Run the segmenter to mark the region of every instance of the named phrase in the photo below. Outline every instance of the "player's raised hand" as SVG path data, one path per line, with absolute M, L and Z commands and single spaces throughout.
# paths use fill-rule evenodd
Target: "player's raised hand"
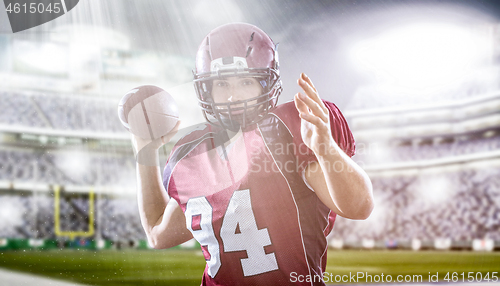
M 131 135 L 132 144 L 137 154 L 137 150 L 148 149 L 152 151 L 157 151 L 160 147 L 169 142 L 172 138 L 177 132 L 180 125 L 181 121 L 179 120 L 169 133 L 168 133 L 161 137 L 153 140 L 149 139 L 145 139 L 133 134 Z
M 158 166 L 159 163 L 158 158 L 158 149 L 165 144 L 168 143 L 177 132 L 181 121 L 178 121 L 174 128 L 167 134 L 156 139 L 145 139 L 138 136 L 132 134 L 131 139 L 134 151 L 135 156 L 138 163 L 145 166 Z
M 331 132 L 329 117 L 329 112 L 319 95 L 310 78 L 303 73 L 302 73 L 298 80 L 298 85 L 302 88 L 303 92 L 297 93 L 294 98 L 295 105 L 301 118 L 301 134 L 303 141 L 317 156 L 320 155 L 327 151 L 329 146 L 334 142 Z
M 118 117 L 123 126 L 132 134 L 132 142 L 137 159 L 140 164 L 151 166 L 156 165 L 157 151 L 161 146 L 170 141 L 172 137 L 176 134 L 180 123 L 178 107 L 172 96 L 167 92 L 157 86 L 147 85 L 134 88 L 126 93 L 121 99 L 118 105 Z

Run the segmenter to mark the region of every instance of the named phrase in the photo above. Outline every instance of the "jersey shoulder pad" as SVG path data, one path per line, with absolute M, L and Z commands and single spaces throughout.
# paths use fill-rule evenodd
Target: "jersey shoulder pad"
M 174 148 L 185 144 L 198 139 L 208 133 L 212 131 L 211 129 L 211 125 L 207 123 L 202 123 L 189 128 L 189 129 L 185 131 L 185 133 L 175 144 Z

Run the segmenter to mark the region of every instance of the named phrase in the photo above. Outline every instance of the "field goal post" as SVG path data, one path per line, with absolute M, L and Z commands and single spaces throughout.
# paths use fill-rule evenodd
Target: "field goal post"
M 70 238 L 70 240 L 74 240 L 75 237 L 89 237 L 93 236 L 95 232 L 94 225 L 94 191 L 91 187 L 88 194 L 89 196 L 88 200 L 89 204 L 88 218 L 89 216 L 88 223 L 88 231 L 69 231 L 61 230 L 60 215 L 60 199 L 61 187 L 58 185 L 54 185 L 54 224 L 55 232 L 56 236 L 65 236 Z

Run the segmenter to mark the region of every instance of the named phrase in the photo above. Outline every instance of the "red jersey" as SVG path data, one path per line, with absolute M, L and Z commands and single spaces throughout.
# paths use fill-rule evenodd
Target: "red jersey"
M 291 284 L 291 277 L 302 275 L 321 276 L 326 267 L 327 235 L 331 231 L 336 215 L 324 205 L 304 181 L 303 172 L 309 163 L 317 160 L 314 154 L 302 141 L 300 130 L 300 118 L 292 101 L 277 107 L 252 129 L 234 134 L 207 124 L 184 137 L 174 148 L 164 171 L 163 182 L 170 197 L 176 200 L 185 214 L 187 227 L 200 244 L 207 263 L 201 285 L 276 285 Z M 354 153 L 354 140 L 343 116 L 333 103 L 325 102 L 330 112 L 331 129 L 333 137 L 342 149 L 351 157 Z M 325 285 L 317 278 L 314 282 L 304 282 L 303 285 Z

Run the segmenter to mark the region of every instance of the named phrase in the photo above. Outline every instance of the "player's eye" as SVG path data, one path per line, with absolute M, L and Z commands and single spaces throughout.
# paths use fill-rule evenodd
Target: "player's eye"
M 246 86 L 251 85 L 253 85 L 254 82 L 252 80 L 248 79 L 243 81 L 242 80 L 242 85 Z
M 219 87 L 224 87 L 228 86 L 228 83 L 225 81 L 218 81 L 214 84 Z

